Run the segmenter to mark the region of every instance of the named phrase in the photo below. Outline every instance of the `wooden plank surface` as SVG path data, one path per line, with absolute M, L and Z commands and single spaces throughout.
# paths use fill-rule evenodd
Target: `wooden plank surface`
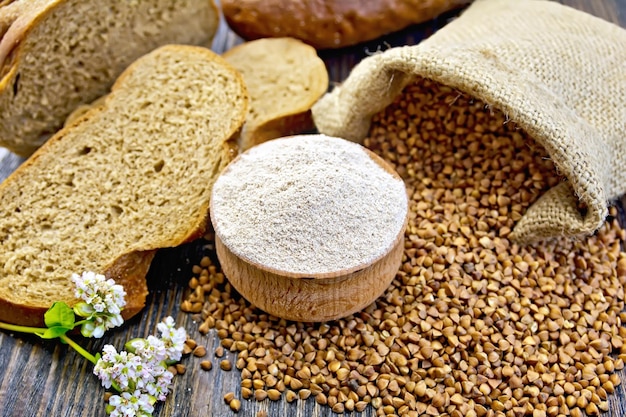
M 204 337 L 198 333 L 199 322 L 194 322 L 193 316 L 180 311 L 180 305 L 186 294 L 186 284 L 191 275 L 191 267 L 203 256 L 205 242 L 198 242 L 184 247 L 160 252 L 150 271 L 150 294 L 147 307 L 142 314 L 124 325 L 123 329 L 111 333 L 101 340 L 79 340 L 92 352 L 98 352 L 106 342 L 121 347 L 127 339 L 154 334 L 157 323 L 166 315 L 172 315 L 198 342 L 206 347 L 214 364 L 213 370 L 207 372 L 200 369 L 198 358 L 190 357 L 185 360 L 188 371 L 176 377 L 173 391 L 165 403 L 159 403 L 154 416 L 223 416 L 234 415 L 222 399 L 224 394 L 231 391 L 241 398 L 240 373 L 236 370 L 228 372 L 220 370 L 213 353 L 220 343 L 214 330 Z M 8 332 L 0 332 L 0 416 L 104 416 L 103 388 L 92 374 L 92 365 L 66 346 Z M 341 82 L 357 62 L 374 51 L 402 44 L 415 44 L 455 17 L 453 13 L 435 20 L 368 43 L 336 51 L 323 51 L 319 54 L 326 61 L 332 84 Z M 305 401 L 297 400 L 290 404 L 285 401 L 271 402 L 267 400 L 260 402 L 243 400 L 239 415 L 255 416 L 257 411 L 266 410 L 270 416 L 334 416 L 328 407 L 320 406 L 312 398 Z M 626 27 L 626 0 L 562 0 L 561 2 Z M 242 41 L 222 23 L 212 48 L 219 53 Z M 604 415 L 614 417 L 626 415 L 626 393 L 622 384 L 610 399 L 610 411 Z M 24 160 L 1 149 L 0 154 L 0 181 Z M 376 412 L 370 407 L 362 413 L 346 413 L 355 416 L 373 416 Z M 235 355 L 227 351 L 226 356 L 234 362 Z M 621 370 L 622 380 L 626 380 L 626 371 Z

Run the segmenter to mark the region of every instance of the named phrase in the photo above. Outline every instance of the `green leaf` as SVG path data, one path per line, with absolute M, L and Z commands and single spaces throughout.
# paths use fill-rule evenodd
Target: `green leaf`
M 69 328 L 58 326 L 57 326 L 46 329 L 43 334 L 40 334 L 40 337 L 46 339 L 52 339 L 57 338 L 68 332 L 68 331 L 72 329 L 73 328 Z
M 73 311 L 66 303 L 62 302 L 56 302 L 45 312 L 44 319 L 45 323 L 48 328 L 59 327 L 68 329 L 68 330 L 74 327 L 75 320 L 75 316 Z

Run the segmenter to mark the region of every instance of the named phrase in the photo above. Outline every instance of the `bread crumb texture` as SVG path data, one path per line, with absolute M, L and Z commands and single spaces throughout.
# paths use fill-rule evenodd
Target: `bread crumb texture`
M 217 10 L 212 0 L 176 0 L 106 1 L 54 0 L 31 12 L 33 19 L 26 24 L 9 26 L 5 35 L 0 41 L 0 144 L 23 156 L 29 155 L 61 127 L 66 117 L 79 105 L 88 103 L 105 94 L 122 71 L 136 59 L 162 45 L 171 44 L 209 45 L 217 29 L 218 19 Z M 2 52 L 8 42 L 10 50 L 3 60 Z
M 211 187 L 216 175 L 231 159 L 233 152 L 228 141 L 240 127 L 245 117 L 247 98 L 241 77 L 219 57 L 204 47 L 167 46 L 150 53 L 133 64 L 118 80 L 103 106 L 89 112 L 73 125 L 61 131 L 0 185 L 0 301 L 45 308 L 57 300 L 70 302 L 74 300 L 70 279 L 71 274 L 85 271 L 104 272 L 119 258 L 128 253 L 178 245 L 195 236 L 206 224 Z

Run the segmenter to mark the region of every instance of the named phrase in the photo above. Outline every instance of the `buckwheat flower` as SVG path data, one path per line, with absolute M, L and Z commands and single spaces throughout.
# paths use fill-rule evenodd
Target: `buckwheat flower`
M 88 319 L 81 327 L 81 334 L 86 337 L 101 338 L 104 334 L 106 330 L 123 325 L 123 319 L 120 314 L 115 316 L 109 315 L 103 315 L 105 316 L 96 315 Z
M 156 400 L 148 394 L 139 391 L 135 391 L 132 393 L 127 391 L 122 393 L 119 395 L 114 395 L 110 397 L 108 410 L 111 417 L 140 417 L 151 416 L 154 409 L 153 405 Z
M 157 328 L 161 334 L 161 338 L 165 345 L 168 357 L 167 359 L 177 361 L 181 359 L 183 349 L 187 336 L 185 329 L 181 327 L 177 329 L 174 328 L 174 320 L 171 316 L 167 316 L 162 322 L 157 325 Z
M 174 375 L 167 369 L 168 351 L 163 340 L 153 336 L 149 336 L 145 339 L 133 339 L 127 344 L 127 348 L 136 355 L 142 358 L 142 366 L 139 372 L 139 376 L 136 387 L 155 397 L 159 400 L 164 401 L 169 393 L 172 380 Z
M 81 327 L 81 333 L 84 337 L 88 337 L 101 338 L 106 330 L 104 323 L 104 319 L 103 321 L 102 318 L 94 318 L 93 321 L 85 322 Z
M 112 279 L 108 279 L 103 275 L 92 272 L 84 272 L 82 275 L 72 274 L 72 280 L 76 286 L 75 295 L 83 300 L 92 308 L 94 312 L 110 314 L 119 314 L 126 303 L 124 298 L 126 294 L 122 286 L 117 284 Z
M 130 348 L 128 346 L 127 348 L 148 361 L 152 360 L 158 363 L 167 359 L 167 351 L 164 341 L 152 335 L 145 339 L 134 339 L 129 342 Z
M 126 391 L 130 389 L 135 389 L 138 379 L 142 373 L 144 365 L 140 356 L 125 351 L 117 352 L 115 348 L 111 345 L 105 345 L 103 348 L 103 354 L 94 367 L 93 373 L 101 380 L 101 384 L 107 389 L 113 386 L 117 389 L 122 391 Z
M 117 284 L 111 279 L 107 279 L 104 275 L 96 274 L 92 272 L 85 272 L 81 275 L 73 274 L 72 279 L 76 287 L 75 296 L 84 300 L 73 307 L 76 314 L 87 319 L 88 323 L 82 324 L 81 333 L 87 337 L 94 337 L 98 338 L 102 336 L 106 330 L 119 326 L 124 322 L 120 312 L 126 304 L 125 298 L 126 294 L 122 286 Z
M 164 401 L 169 393 L 172 382 L 174 376 L 172 372 L 168 371 L 165 366 L 161 364 L 151 368 L 151 375 L 152 379 L 148 378 L 143 378 L 138 386 L 141 390 L 147 393 L 161 401 Z
M 157 357 L 164 357 L 162 352 L 155 355 L 154 352 L 163 350 L 160 339 L 153 337 L 150 342 L 141 338 L 130 342 L 136 353 L 124 351 L 119 352 L 111 345 L 104 345 L 102 356 L 94 368 L 94 374 L 100 379 L 103 386 L 108 389 L 112 387 L 121 392 L 127 392 L 131 391 L 145 393 L 157 400 L 164 401 L 169 393 L 174 374 L 167 370 L 167 366 L 164 360 L 157 360 Z

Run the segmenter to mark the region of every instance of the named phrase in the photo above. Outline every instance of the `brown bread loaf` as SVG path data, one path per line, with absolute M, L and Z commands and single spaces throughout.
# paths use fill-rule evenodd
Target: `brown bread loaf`
M 465 5 L 471 0 L 393 0 L 371 1 L 340 0 L 222 0 L 221 4 L 224 16 L 230 27 L 242 37 L 249 40 L 266 37 L 295 37 L 319 49 L 339 48 L 374 39 L 386 34 L 400 30 L 411 25 L 432 19 L 445 12 Z

